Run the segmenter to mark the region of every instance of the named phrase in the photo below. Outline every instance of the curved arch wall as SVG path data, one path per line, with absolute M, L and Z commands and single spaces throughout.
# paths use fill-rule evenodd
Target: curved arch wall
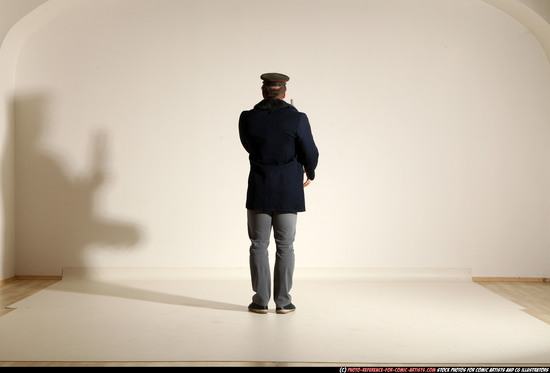
M 19 21 L 35 8 L 48 0 L 4 0 L 2 4 L 2 11 L 0 16 L 0 122 L 1 178 L 0 189 L 1 193 L 0 206 L 0 281 L 13 278 L 15 274 L 14 225 L 14 168 L 13 149 L 14 145 L 13 132 L 13 117 L 12 102 L 15 68 L 16 63 L 21 44 L 21 34 L 16 31 L 19 27 L 14 27 Z M 10 30 L 15 30 L 7 37 Z
M 16 274 L 58 275 L 67 266 L 116 267 L 247 267 L 248 251 L 244 203 L 248 165 L 236 131 L 239 113 L 260 101 L 260 73 L 279 70 L 291 76 L 288 95 L 309 116 L 321 154 L 317 180 L 306 191 L 308 212 L 300 215 L 296 248 L 298 267 L 471 268 L 474 276 L 549 277 L 549 161 L 550 67 L 543 48 L 529 29 L 481 0 L 442 0 L 299 1 L 280 1 L 281 16 L 266 18 L 267 1 L 98 0 L 81 2 L 46 22 L 25 41 L 18 57 L 14 92 L 16 196 L 15 227 Z

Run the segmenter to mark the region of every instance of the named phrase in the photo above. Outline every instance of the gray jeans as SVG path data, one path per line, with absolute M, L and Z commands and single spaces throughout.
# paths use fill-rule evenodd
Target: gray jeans
M 291 297 L 289 293 L 292 286 L 295 258 L 293 246 L 296 231 L 297 213 L 287 213 L 265 212 L 248 210 L 248 233 L 251 241 L 250 252 L 250 266 L 252 287 L 255 294 L 251 300 L 255 303 L 262 306 L 267 306 L 271 296 L 271 279 L 268 248 L 270 242 L 271 228 L 273 227 L 276 250 L 276 254 L 274 270 L 274 300 L 277 307 L 282 307 L 291 303 Z

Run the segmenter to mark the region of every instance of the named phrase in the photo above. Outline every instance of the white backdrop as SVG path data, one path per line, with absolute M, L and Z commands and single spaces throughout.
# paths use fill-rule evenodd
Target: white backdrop
M 345 0 L 341 1 L 285 0 L 277 2 L 250 0 L 83 0 L 36 32 L 23 47 L 17 66 L 15 101 L 16 274 L 57 275 L 66 266 L 117 267 L 247 267 L 248 245 L 244 207 L 248 162 L 237 136 L 237 116 L 260 100 L 260 73 L 274 71 L 290 75 L 287 98 L 308 115 L 321 156 L 316 179 L 306 191 L 307 213 L 300 214 L 296 250 L 298 267 L 471 268 L 475 276 L 550 276 L 549 176 L 550 146 L 550 66 L 541 45 L 526 28 L 507 15 L 480 0 Z

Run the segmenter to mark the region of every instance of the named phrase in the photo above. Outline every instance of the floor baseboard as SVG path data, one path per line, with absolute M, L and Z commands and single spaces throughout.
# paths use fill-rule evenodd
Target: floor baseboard
M 16 280 L 16 276 L 12 276 L 12 277 L 6 279 L 0 280 L 0 286 L 2 286 L 11 282 L 15 280 Z

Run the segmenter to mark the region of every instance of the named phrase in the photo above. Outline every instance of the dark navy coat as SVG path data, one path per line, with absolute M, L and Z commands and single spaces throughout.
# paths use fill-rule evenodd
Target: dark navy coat
M 252 110 L 242 112 L 239 121 L 239 133 L 242 144 L 249 154 L 250 166 L 246 204 L 246 208 L 250 210 L 273 212 L 300 212 L 305 211 L 304 182 L 304 171 L 309 179 L 314 180 L 319 153 L 313 138 L 308 118 L 291 105 L 282 100 L 274 99 L 265 99 L 256 105 Z

